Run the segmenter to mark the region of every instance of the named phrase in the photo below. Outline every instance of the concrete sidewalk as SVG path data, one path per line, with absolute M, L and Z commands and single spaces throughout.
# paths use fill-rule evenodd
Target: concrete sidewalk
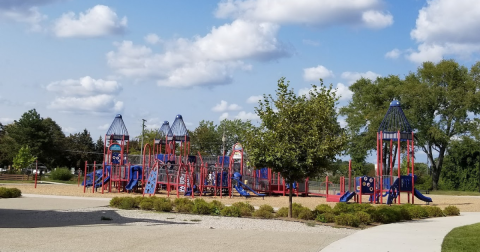
M 349 236 L 332 243 L 321 251 L 324 252 L 340 252 L 344 251 L 369 252 L 374 251 L 403 252 L 407 251 L 412 252 L 416 251 L 429 252 L 440 252 L 442 243 L 445 236 L 454 228 L 461 226 L 473 224 L 480 222 L 480 212 L 467 212 L 460 215 L 462 216 L 425 219 L 379 226 L 360 231 Z

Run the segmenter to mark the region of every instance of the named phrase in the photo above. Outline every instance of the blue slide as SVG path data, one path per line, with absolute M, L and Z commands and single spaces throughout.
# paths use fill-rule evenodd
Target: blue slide
M 97 179 L 95 184 L 95 188 L 103 187 L 102 186 L 102 182 L 101 177 Z M 103 185 L 105 185 L 109 182 L 110 176 L 108 176 L 106 177 L 105 178 L 103 182 Z
M 409 176 L 401 176 L 400 179 L 397 178 L 392 185 L 389 191 L 389 194 L 387 200 L 387 204 L 392 204 L 394 199 L 396 198 L 399 192 L 399 183 L 401 186 L 401 191 L 410 191 L 412 190 L 411 175 L 407 175 Z M 413 188 L 414 190 L 414 196 L 423 201 L 428 203 L 433 201 L 430 197 L 425 197 L 422 193 L 415 188 Z M 414 180 L 416 180 L 416 176 L 414 176 Z
M 348 190 L 345 194 L 340 197 L 339 202 L 348 202 L 352 197 L 356 195 L 356 193 L 354 191 L 350 192 Z
M 261 194 L 257 192 L 251 188 L 247 185 L 246 185 L 242 182 L 241 181 L 241 177 L 240 173 L 236 172 L 235 172 L 233 177 L 231 178 L 233 179 L 237 182 L 235 186 L 234 184 L 234 188 L 239 192 L 239 194 L 245 197 L 249 197 L 250 195 L 244 188 L 248 189 L 256 195 L 262 197 L 266 196 L 265 194 Z
M 125 189 L 130 191 L 131 190 L 138 184 L 139 179 L 141 179 L 142 175 L 142 166 L 136 165 L 135 166 L 131 166 L 130 171 L 130 179 L 128 183 L 125 188 Z
M 414 188 L 414 193 L 415 197 L 416 197 L 421 200 L 427 202 L 432 202 L 432 199 L 429 197 L 424 196 L 421 192 Z

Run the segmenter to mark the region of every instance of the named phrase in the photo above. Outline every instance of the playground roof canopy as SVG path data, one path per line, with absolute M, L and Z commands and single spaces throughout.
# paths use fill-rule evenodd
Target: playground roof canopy
M 166 140 L 165 137 L 169 135 L 168 134 L 170 131 L 170 126 L 168 121 L 164 121 L 158 132 L 156 137 L 160 138 L 159 139 L 155 139 L 155 142 L 156 144 L 160 143 L 164 144 Z
M 129 140 L 129 136 L 128 131 L 124 123 L 121 115 L 117 114 L 106 134 L 109 138 L 111 140 Z
M 389 108 L 387 112 L 378 129 L 378 133 L 382 132 L 382 140 L 392 140 L 397 141 L 398 137 L 398 131 L 400 131 L 400 141 L 412 140 L 412 129 L 402 109 L 398 100 L 393 100 L 390 104 Z
M 175 119 L 170 128 L 170 130 L 168 134 L 168 140 L 181 141 L 189 141 L 190 139 L 187 128 L 186 127 L 184 123 L 183 118 L 180 114 L 178 114 Z

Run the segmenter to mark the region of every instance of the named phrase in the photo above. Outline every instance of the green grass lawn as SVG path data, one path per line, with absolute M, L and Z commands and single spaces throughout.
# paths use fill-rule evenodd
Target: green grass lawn
M 435 195 L 446 195 L 463 196 L 480 196 L 480 192 L 464 191 L 451 191 L 441 190 L 437 190 L 435 191 L 430 191 L 430 194 Z
M 443 241 L 442 246 L 442 252 L 474 252 L 479 251 L 480 239 L 480 223 L 476 223 L 478 224 L 469 225 L 455 228 L 447 234 Z

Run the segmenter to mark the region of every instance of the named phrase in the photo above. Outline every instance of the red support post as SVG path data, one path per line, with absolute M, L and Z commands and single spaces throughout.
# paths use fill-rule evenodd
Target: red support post
M 96 192 L 95 191 L 95 185 L 96 187 L 95 182 L 95 175 L 96 165 L 96 161 L 94 161 L 94 167 L 93 174 L 92 178 L 93 176 L 92 183 L 92 193 Z
M 401 173 L 400 169 L 401 165 L 401 160 L 400 156 L 401 150 L 401 135 L 399 130 L 397 133 L 398 155 L 397 153 L 398 161 L 398 165 L 397 169 L 399 185 L 397 186 L 399 186 L 398 190 L 398 194 L 397 198 L 398 198 L 397 204 L 400 204 L 401 186 Z
M 380 197 L 380 203 L 383 204 L 383 196 L 382 198 L 383 190 L 383 148 L 384 150 L 383 141 L 383 131 L 381 131 L 380 134 L 381 155 L 381 165 L 379 173 L 380 174 L 379 179 L 380 177 L 379 188 L 380 194 L 379 199 Z M 376 187 L 373 187 L 375 188 L 375 192 L 376 191 Z M 378 184 L 376 183 L 375 183 L 375 186 Z M 375 196 L 374 201 L 376 198 Z
M 349 163 L 349 175 L 348 177 L 349 181 L 348 179 L 349 183 L 349 189 L 350 193 L 352 191 L 351 188 L 351 183 L 352 185 L 351 180 L 351 175 L 352 163 L 350 158 Z
M 83 182 L 84 186 L 84 194 L 86 191 L 86 182 L 87 168 L 87 161 L 85 161 L 85 165 L 84 180 L 84 184 Z
M 412 170 L 412 204 L 414 204 L 414 192 L 415 188 L 414 173 L 414 134 L 412 131 L 412 138 L 411 142 L 412 146 L 411 150 L 412 150 L 411 164 Z

